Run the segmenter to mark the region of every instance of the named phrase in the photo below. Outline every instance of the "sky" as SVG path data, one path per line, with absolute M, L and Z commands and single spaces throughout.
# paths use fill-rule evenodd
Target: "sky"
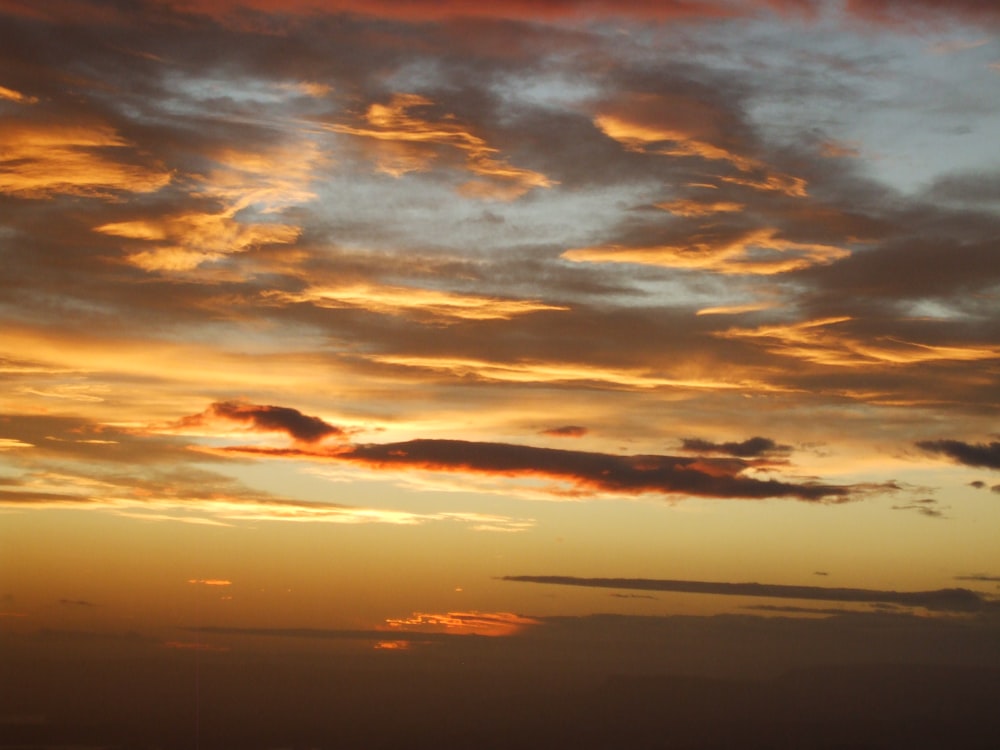
M 215 668 L 232 691 L 265 660 L 298 685 L 318 663 L 370 679 L 353 704 L 366 717 L 386 684 L 429 668 L 480 680 L 511 672 L 536 684 L 625 674 L 776 680 L 789 669 L 872 663 L 1000 668 L 1000 255 L 1000 8 L 991 2 L 911 0 L 549 0 L 490 3 L 383 0 L 0 0 L 0 659 L 7 662 L 0 739 L 80 730 L 74 668 L 135 658 L 188 698 L 191 674 Z M 199 728 L 232 704 L 196 698 L 133 705 L 150 742 L 158 719 L 173 727 L 163 746 L 222 743 L 226 729 Z M 122 700 L 133 694 L 113 670 L 102 684 Z

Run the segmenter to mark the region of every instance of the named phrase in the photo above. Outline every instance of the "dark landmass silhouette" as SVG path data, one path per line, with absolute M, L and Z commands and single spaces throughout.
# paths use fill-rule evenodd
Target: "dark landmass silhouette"
M 3 750 L 80 747 L 132 750 L 326 748 L 528 748 L 721 750 L 727 748 L 992 749 L 999 733 L 996 696 L 1000 694 L 1000 654 L 983 652 L 984 664 L 935 663 L 935 644 L 928 643 L 924 662 L 823 662 L 823 652 L 811 649 L 800 665 L 757 677 L 660 672 L 653 657 L 648 671 L 601 660 L 602 642 L 591 642 L 595 658 L 589 658 L 585 641 L 534 641 L 530 638 L 464 637 L 457 648 L 443 641 L 392 653 L 324 639 L 325 651 L 306 648 L 315 641 L 272 639 L 281 649 L 241 648 L 230 651 L 166 647 L 135 637 L 93 640 L 88 648 L 67 650 L 58 636 L 36 640 L 25 649 L 0 648 L 0 746 Z M 743 618 L 747 650 L 760 647 L 752 629 L 772 627 L 764 618 Z M 709 648 L 720 631 L 711 618 L 691 618 L 684 627 L 702 622 Z

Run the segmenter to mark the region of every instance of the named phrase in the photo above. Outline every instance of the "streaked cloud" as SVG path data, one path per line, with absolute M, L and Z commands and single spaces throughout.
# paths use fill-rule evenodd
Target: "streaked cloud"
M 485 140 L 448 115 L 432 120 L 413 114 L 434 106 L 434 102 L 419 94 L 397 93 L 386 104 L 372 103 L 363 116 L 364 126 L 335 123 L 327 126 L 332 132 L 370 139 L 377 166 L 380 171 L 399 177 L 409 172 L 427 170 L 433 162 L 443 155 L 439 147 L 446 147 L 464 155 L 464 168 L 481 179 L 464 183 L 459 189 L 461 193 L 473 197 L 511 200 L 536 187 L 549 188 L 554 182 L 539 172 L 510 165 L 507 161 L 496 157 L 497 149 L 489 146 Z
M 677 246 L 624 247 L 618 246 L 576 248 L 565 251 L 561 257 L 578 262 L 623 263 L 712 271 L 727 274 L 750 274 L 766 276 L 804 269 L 816 265 L 827 265 L 850 255 L 849 250 L 835 246 L 797 242 L 777 237 L 777 229 L 768 228 L 752 231 L 736 237 L 701 238 L 696 234 L 689 245 Z
M 536 576 L 519 575 L 501 577 L 504 581 L 556 585 L 688 593 L 864 603 L 884 603 L 926 608 L 933 611 L 952 612 L 978 611 L 992 605 L 977 593 L 961 588 L 926 591 L 892 591 L 852 588 L 836 588 L 774 584 L 714 582 L 698 581 L 613 578 L 582 578 L 567 576 Z
M 445 321 L 449 319 L 468 320 L 507 320 L 517 316 L 539 311 L 567 310 L 567 307 L 546 304 L 539 301 L 527 300 L 505 299 L 410 287 L 364 284 L 355 284 L 350 286 L 327 288 L 313 288 L 297 293 L 270 293 L 266 295 L 267 300 L 285 304 L 310 303 L 322 308 L 355 308 L 391 315 L 425 315 L 432 319 Z
M 39 200 L 58 194 L 100 197 L 110 199 L 119 193 L 152 193 L 171 182 L 171 174 L 158 164 L 135 163 L 129 160 L 137 156 L 135 144 L 131 144 L 108 125 L 75 125 L 9 120 L 0 125 L 0 143 L 5 148 L 0 163 L 0 192 L 27 198 Z

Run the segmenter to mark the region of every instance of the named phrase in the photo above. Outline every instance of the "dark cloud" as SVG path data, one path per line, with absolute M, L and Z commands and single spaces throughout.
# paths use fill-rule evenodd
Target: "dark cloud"
M 501 577 L 505 581 L 603 588 L 663 591 L 722 595 L 867 603 L 889 603 L 940 611 L 973 612 L 986 608 L 990 605 L 973 591 L 961 588 L 927 591 L 905 592 L 850 588 L 833 588 L 776 584 L 710 582 L 699 581 L 609 578 L 585 578 L 566 576 L 529 576 L 520 575 Z
M 356 445 L 319 453 L 305 450 L 235 447 L 224 449 L 235 454 L 326 458 L 363 464 L 373 468 L 405 468 L 441 471 L 464 471 L 502 476 L 547 478 L 568 481 L 580 495 L 601 492 L 636 494 L 652 493 L 692 495 L 706 497 L 760 499 L 786 497 L 805 501 L 840 503 L 849 501 L 872 487 L 828 485 L 816 482 L 793 483 L 772 479 L 763 480 L 741 475 L 751 465 L 738 458 L 709 458 L 656 455 L 623 455 L 545 448 L 512 444 L 440 439 L 419 439 L 398 443 Z
M 953 577 L 955 580 L 987 582 L 993 582 L 1000 583 L 1000 576 L 994 576 L 983 574 L 974 574 L 970 575 L 961 575 Z
M 206 411 L 201 414 L 181 420 L 178 425 L 182 427 L 201 424 L 212 419 L 220 419 L 249 424 L 253 430 L 265 432 L 284 432 L 296 440 L 307 443 L 313 443 L 331 436 L 344 436 L 344 430 L 327 423 L 320 418 L 306 415 L 295 409 L 287 407 L 262 405 L 234 401 L 214 402 Z
M 744 605 L 741 609 L 753 611 L 772 612 L 790 614 L 802 614 L 835 616 L 836 615 L 853 615 L 858 613 L 858 610 L 845 608 L 820 608 L 800 607 L 788 605 Z
M 988 485 L 984 482 L 979 480 L 975 480 L 971 482 L 968 485 L 976 489 L 983 489 Z
M 79 607 L 88 608 L 96 606 L 94 603 L 86 600 L 73 600 L 64 598 L 59 600 L 60 605 L 71 607 Z
M 556 437 L 581 437 L 587 434 L 588 431 L 586 427 L 573 425 L 568 425 L 544 430 L 540 434 Z
M 987 468 L 1000 470 L 1000 442 L 995 441 L 988 443 L 972 443 L 950 439 L 930 440 L 916 442 L 917 446 L 928 452 L 942 454 L 963 465 Z
M 991 492 L 998 493 L 1000 493 L 1000 484 L 995 485 L 991 486 Z
M 789 453 L 791 446 L 777 444 L 774 440 L 765 437 L 755 436 L 741 442 L 715 442 L 697 438 L 688 438 L 682 440 L 682 449 L 689 452 L 700 453 L 723 454 L 743 458 L 748 458 Z

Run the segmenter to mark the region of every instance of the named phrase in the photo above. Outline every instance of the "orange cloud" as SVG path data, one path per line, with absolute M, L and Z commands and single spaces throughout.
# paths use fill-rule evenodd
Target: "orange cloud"
M 732 328 L 715 335 L 725 338 L 762 341 L 767 351 L 820 364 L 842 367 L 855 367 L 859 365 L 890 364 L 916 364 L 935 361 L 981 361 L 1000 357 L 1000 347 L 978 346 L 939 346 L 906 341 L 888 336 L 882 336 L 867 340 L 836 328 L 839 324 L 851 322 L 852 318 L 843 316 L 804 321 L 796 323 L 767 325 L 749 329 Z
M 665 202 L 654 204 L 659 208 L 675 215 L 686 217 L 698 217 L 720 213 L 742 212 L 745 208 L 743 204 L 725 201 L 709 202 L 690 200 L 674 200 L 676 201 Z
M 474 635 L 498 637 L 514 635 L 527 627 L 539 624 L 538 620 L 507 612 L 484 613 L 480 612 L 450 612 L 442 614 L 431 614 L 418 612 L 407 618 L 387 618 L 386 622 L 389 628 L 407 632 L 445 632 L 460 635 Z
M 702 390 L 731 390 L 743 388 L 757 390 L 776 390 L 766 384 L 748 380 L 730 381 L 698 376 L 677 377 L 651 372 L 645 369 L 623 369 L 605 368 L 583 363 L 578 364 L 537 361 L 504 362 L 452 357 L 425 357 L 413 355 L 372 355 L 370 359 L 379 363 L 418 368 L 447 373 L 461 378 L 472 376 L 485 380 L 521 383 L 554 383 L 565 382 L 600 383 L 614 387 L 643 389 L 664 388 L 686 388 Z
M 826 265 L 850 255 L 850 251 L 835 246 L 791 241 L 777 237 L 778 229 L 764 228 L 748 232 L 731 239 L 697 239 L 687 246 L 624 247 L 615 245 L 610 246 L 572 249 L 564 252 L 561 257 L 578 262 L 631 263 L 637 264 L 702 270 L 728 274 L 772 275 L 811 267 L 817 265 Z
M 357 308 L 390 315 L 404 315 L 410 313 L 424 314 L 437 319 L 464 319 L 471 320 L 510 319 L 516 316 L 544 310 L 569 310 L 562 306 L 549 305 L 533 300 L 511 300 L 412 287 L 394 286 L 360 283 L 347 286 L 329 288 L 315 287 L 296 293 L 269 292 L 265 295 L 268 300 L 289 303 L 309 302 L 319 307 L 332 308 Z
M 46 198 L 55 194 L 65 194 L 108 198 L 119 192 L 147 193 L 157 191 L 171 181 L 170 173 L 161 168 L 144 166 L 114 159 L 112 155 L 129 156 L 132 145 L 107 126 L 80 126 L 7 122 L 0 125 L 0 192 L 33 199 Z
M 695 157 L 711 161 L 723 161 L 751 176 L 719 178 L 725 181 L 763 191 L 777 191 L 792 197 L 803 197 L 807 194 L 805 179 L 770 171 L 761 161 L 738 154 L 709 142 L 706 137 L 721 137 L 721 123 L 712 120 L 713 113 L 705 107 L 681 97 L 676 101 L 650 95 L 630 95 L 619 104 L 620 111 L 598 114 L 594 119 L 594 124 L 608 136 L 632 151 L 677 157 Z M 764 176 L 754 178 L 755 172 Z M 681 107 L 678 113 L 672 107 Z
M 325 127 L 334 132 L 374 140 L 373 150 L 379 171 L 398 177 L 413 171 L 425 171 L 439 158 L 441 146 L 453 149 L 465 156 L 465 169 L 487 180 L 465 183 L 460 190 L 469 196 L 507 200 L 515 199 L 535 187 L 551 187 L 555 183 L 541 173 L 513 166 L 495 157 L 497 150 L 452 117 L 448 116 L 436 121 L 422 118 L 413 114 L 413 110 L 433 106 L 432 101 L 420 95 L 396 93 L 387 104 L 372 103 L 364 115 L 366 126 L 358 127 L 342 124 L 332 124 Z
M 217 168 L 204 177 L 192 196 L 222 203 L 224 207 L 217 211 L 190 211 L 180 214 L 112 222 L 95 227 L 93 231 L 130 240 L 128 262 L 149 271 L 190 271 L 204 263 L 213 261 L 263 245 L 294 243 L 301 231 L 298 226 L 275 221 L 252 221 L 240 213 L 250 210 L 259 215 L 276 214 L 286 207 L 310 201 L 315 195 L 308 188 L 313 169 L 323 158 L 316 144 L 304 139 L 295 144 L 262 152 L 245 152 L 229 149 L 215 155 Z
M 6 100 L 21 104 L 34 104 L 38 102 L 38 97 L 28 96 L 18 91 L 0 85 L 0 100 Z

